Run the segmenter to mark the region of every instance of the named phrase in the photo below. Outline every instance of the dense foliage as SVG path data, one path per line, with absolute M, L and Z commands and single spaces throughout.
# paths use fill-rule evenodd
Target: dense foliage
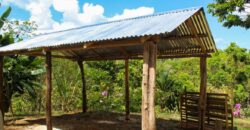
M 238 15 L 242 12 L 243 12 L 246 7 L 243 5 L 248 1 L 246 0 L 215 0 L 214 3 L 209 4 L 208 7 L 209 10 L 207 11 L 210 13 L 214 16 L 218 17 L 218 21 L 221 22 L 223 22 L 223 24 L 225 27 L 240 26 L 245 28 L 248 29 L 250 28 L 250 14 L 247 15 L 242 17 L 242 16 Z
M 5 56 L 4 59 L 4 71 L 3 69 L 4 75 L 4 91 L 3 89 L 4 95 L 4 112 L 7 112 L 11 106 L 12 102 L 12 97 L 15 96 L 15 97 L 19 97 L 25 92 L 29 94 L 30 98 L 30 100 L 32 100 L 36 99 L 36 94 L 35 89 L 42 85 L 36 82 L 37 79 L 39 75 L 43 72 L 41 64 L 41 59 L 35 57 L 23 56 L 15 55 L 11 55 L 9 56 Z M 27 37 L 36 29 L 34 23 L 32 22 L 25 21 L 20 23 L 19 21 L 8 21 L 7 17 L 8 17 L 11 11 L 11 7 L 8 7 L 0 17 L 0 28 L 1 32 L 0 39 L 0 46 L 3 46 L 8 45 Z
M 249 50 L 242 48 L 233 43 L 226 49 L 217 51 L 212 57 L 208 59 L 208 92 L 227 93 L 229 94 L 232 100 L 232 104 L 241 103 L 245 113 L 249 115 L 249 109 L 246 108 L 249 103 L 250 95 L 250 55 Z M 124 111 L 125 107 L 124 98 L 124 61 L 102 61 L 98 62 L 84 62 L 87 88 L 88 106 L 89 110 L 114 111 Z M 178 110 L 179 96 L 186 89 L 189 91 L 198 91 L 200 82 L 199 71 L 199 58 L 186 58 L 184 59 L 180 59 L 158 60 L 157 65 L 157 83 L 156 104 L 160 110 L 167 111 L 174 111 Z M 52 98 L 53 110 L 58 111 L 76 111 L 81 110 L 81 83 L 80 72 L 77 63 L 71 61 L 59 59 L 53 59 L 53 93 Z M 141 60 L 129 60 L 129 77 L 131 104 L 131 112 L 139 112 L 141 105 L 141 84 L 142 62 Z M 25 94 L 20 98 L 15 98 L 13 101 L 13 107 L 15 112 L 30 112 L 30 110 L 44 111 L 44 105 L 45 97 L 44 98 L 45 89 L 44 84 L 40 91 L 36 91 L 39 101 L 35 100 L 29 100 L 30 98 L 29 94 Z M 30 104 L 35 104 L 39 107 L 36 109 L 32 109 L 34 106 Z M 103 96 L 102 92 L 107 92 L 107 94 Z M 40 80 L 40 83 L 43 84 L 44 80 Z

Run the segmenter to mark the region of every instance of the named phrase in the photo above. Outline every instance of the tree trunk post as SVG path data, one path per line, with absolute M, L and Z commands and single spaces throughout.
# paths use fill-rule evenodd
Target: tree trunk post
M 125 59 L 125 104 L 126 108 L 125 106 L 126 112 L 126 120 L 130 120 L 130 99 L 129 94 L 130 96 L 129 87 L 129 74 L 128 70 L 129 72 L 128 64 L 129 60 L 127 59 Z
M 156 130 L 156 126 L 155 109 L 155 93 L 156 87 L 155 89 L 156 75 L 156 67 L 157 51 L 157 47 L 156 43 L 152 42 L 147 42 L 144 44 L 143 61 L 144 61 L 143 64 L 142 91 L 142 109 L 141 107 L 142 113 L 142 130 Z
M 0 109 L 1 113 L 0 114 L 3 114 L 1 115 L 2 119 L 3 120 L 0 120 L 1 121 L 0 124 L 3 124 L 4 120 L 4 100 L 3 102 L 4 98 L 4 94 L 3 91 L 4 87 L 3 84 L 4 86 L 3 79 L 3 58 L 5 57 L 1 56 L 0 57 Z
M 85 113 L 87 112 L 87 102 L 86 87 L 86 82 L 85 78 L 84 69 L 83 61 L 77 61 L 80 69 L 82 82 L 82 112 Z
M 51 81 L 52 77 L 52 69 L 51 56 L 51 52 L 47 51 L 49 52 L 46 52 L 46 58 L 45 60 L 46 64 L 45 62 L 46 72 L 46 87 L 47 85 L 46 94 L 46 120 L 47 130 L 52 130 L 52 126 L 51 115 L 52 115 L 51 112 L 51 97 L 52 85 Z
M 206 100 L 207 96 L 206 92 L 207 82 L 207 72 L 206 68 L 207 64 L 206 61 L 206 57 L 201 57 L 200 60 L 200 79 L 201 77 L 200 82 L 200 95 L 199 104 L 200 108 L 199 115 L 199 130 L 204 130 L 205 126 L 204 127 L 205 123 L 205 118 L 206 104 Z

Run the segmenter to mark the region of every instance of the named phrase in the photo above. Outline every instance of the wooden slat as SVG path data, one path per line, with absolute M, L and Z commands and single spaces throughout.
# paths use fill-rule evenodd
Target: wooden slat
M 207 129 L 208 127 L 213 128 L 214 128 L 216 124 L 219 120 L 222 124 L 223 128 L 227 129 L 231 129 L 233 128 L 233 124 L 232 107 L 226 107 L 228 106 L 232 106 L 227 103 L 229 103 L 228 96 L 227 94 L 209 93 L 208 92 L 206 110 L 204 120 L 204 128 Z M 198 126 L 199 114 L 197 110 L 199 106 L 198 101 L 197 103 L 197 98 L 200 96 L 198 92 L 185 92 L 185 94 L 182 94 L 181 97 L 182 102 L 180 105 L 181 111 L 181 117 L 182 123 L 181 127 L 185 126 L 185 124 L 189 124 L 195 121 Z M 193 99 L 194 96 L 196 99 Z M 188 127 L 187 125 L 186 128 Z

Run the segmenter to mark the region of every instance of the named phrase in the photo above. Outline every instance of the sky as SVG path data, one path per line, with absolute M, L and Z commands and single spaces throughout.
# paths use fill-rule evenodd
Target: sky
M 1 14 L 7 6 L 12 6 L 12 11 L 9 19 L 17 20 L 21 20 L 23 21 L 28 20 L 35 21 L 38 26 L 38 33 L 42 33 L 61 30 L 76 27 L 93 24 L 120 19 L 145 15 L 179 9 L 194 7 L 203 7 L 205 10 L 206 16 L 213 36 L 216 43 L 217 48 L 222 49 L 226 48 L 231 42 L 235 42 L 241 47 L 250 49 L 250 29 L 246 30 L 245 28 L 237 27 L 227 28 L 222 26 L 222 23 L 218 22 L 217 18 L 207 13 L 207 5 L 213 2 L 213 0 L 0 0 L 2 5 L 0 9 Z

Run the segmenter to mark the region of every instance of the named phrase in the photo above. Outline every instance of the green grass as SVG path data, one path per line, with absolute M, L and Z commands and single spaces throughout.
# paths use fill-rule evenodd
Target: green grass
M 235 126 L 239 129 L 236 130 L 250 130 L 250 118 L 246 118 L 242 119 L 240 118 L 236 118 L 234 121 Z
M 237 127 L 237 130 L 250 130 L 250 118 L 235 118 L 234 121 L 234 127 Z M 158 110 L 156 110 L 157 112 L 157 117 L 160 118 L 161 118 L 169 120 L 180 120 L 180 116 L 178 112 L 172 112 L 170 113 L 166 112 L 162 112 Z

